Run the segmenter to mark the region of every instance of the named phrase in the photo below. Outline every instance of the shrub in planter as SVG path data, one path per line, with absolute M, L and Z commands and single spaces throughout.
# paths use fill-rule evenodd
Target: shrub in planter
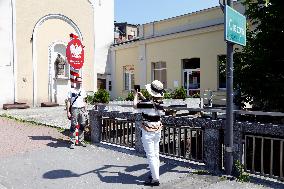
M 164 99 L 171 99 L 172 97 L 170 92 L 165 92 L 164 95 Z
M 186 90 L 182 87 L 176 89 L 171 93 L 171 97 L 174 99 L 185 99 L 187 95 L 186 94 Z
M 196 93 L 192 95 L 192 98 L 200 98 L 200 93 Z
M 150 99 L 150 95 L 146 89 L 141 89 L 141 92 L 146 99 Z
M 110 94 L 104 89 L 100 89 L 96 92 L 95 93 L 93 97 L 93 102 L 96 103 L 109 103 L 110 99 Z
M 128 94 L 128 95 L 125 100 L 129 101 L 133 101 L 134 99 L 134 94 L 135 93 L 131 92 L 129 93 Z
M 93 105 L 94 103 L 94 95 L 87 95 L 86 99 L 87 103 Z

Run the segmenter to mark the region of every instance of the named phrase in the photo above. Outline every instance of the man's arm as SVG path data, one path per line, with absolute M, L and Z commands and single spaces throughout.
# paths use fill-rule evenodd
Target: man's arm
M 70 106 L 71 108 L 71 100 L 72 99 L 68 98 L 67 103 L 67 116 L 69 120 L 71 117 Z

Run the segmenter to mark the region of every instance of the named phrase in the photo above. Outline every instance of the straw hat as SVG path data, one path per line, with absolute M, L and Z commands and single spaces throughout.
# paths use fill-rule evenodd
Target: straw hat
M 155 97 L 159 97 L 159 98 L 164 96 L 164 90 L 163 85 L 160 81 L 156 80 L 154 80 L 151 84 L 147 84 L 146 86 L 146 90 L 148 91 L 151 96 Z

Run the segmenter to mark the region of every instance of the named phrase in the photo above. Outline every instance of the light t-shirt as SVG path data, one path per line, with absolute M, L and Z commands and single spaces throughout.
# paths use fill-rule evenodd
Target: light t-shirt
M 80 89 L 78 90 L 74 88 L 71 88 L 71 89 L 68 93 L 67 97 L 69 98 L 67 99 L 71 99 L 71 104 L 69 104 L 73 106 L 71 107 L 81 108 L 85 106 L 84 98 L 86 98 L 86 93 L 84 89 Z M 73 104 L 73 102 L 77 96 L 78 95 L 79 93 L 79 95 L 75 102 Z

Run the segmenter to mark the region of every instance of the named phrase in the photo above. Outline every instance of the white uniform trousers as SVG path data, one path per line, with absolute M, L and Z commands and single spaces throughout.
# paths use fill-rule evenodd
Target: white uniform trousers
M 148 132 L 143 129 L 141 129 L 142 131 L 142 141 L 144 149 L 146 153 L 146 154 L 150 169 L 153 180 L 159 180 L 159 169 L 160 165 L 159 154 L 159 144 L 161 136 L 161 131 L 149 132 Z

